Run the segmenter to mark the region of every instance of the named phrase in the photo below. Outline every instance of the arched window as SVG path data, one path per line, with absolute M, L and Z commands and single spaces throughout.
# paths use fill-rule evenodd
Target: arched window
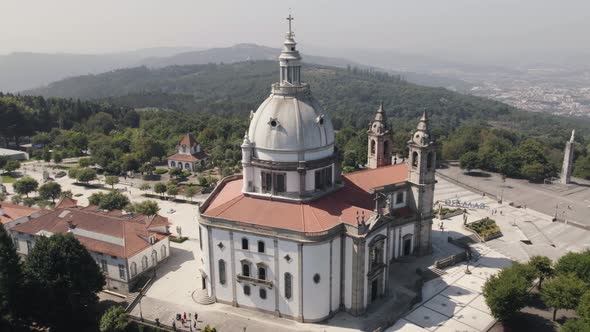
M 291 299 L 292 295 L 292 275 L 289 273 L 285 273 L 284 276 L 284 294 L 285 298 L 290 299 Z
M 258 241 L 258 252 L 260 253 L 264 253 L 265 251 L 265 245 L 264 241 Z
M 389 154 L 389 141 L 387 140 L 385 140 L 383 144 L 383 152 L 384 156 L 388 156 Z
M 259 291 L 260 298 L 262 299 L 266 299 L 267 295 L 266 289 L 262 288 Z
M 417 167 L 418 163 L 418 154 L 415 150 L 412 154 L 412 165 L 413 167 Z
M 434 158 L 434 154 L 433 152 L 429 152 L 427 158 L 427 168 L 428 170 L 432 170 L 434 166 L 435 162 Z
M 157 252 L 158 251 L 154 250 L 152 252 L 152 266 L 156 266 L 158 261 Z
M 263 266 L 259 266 L 258 269 L 258 279 L 262 280 L 266 280 L 266 268 Z
M 371 154 L 375 154 L 376 144 L 375 140 L 371 140 L 370 146 L 370 150 Z
M 248 250 L 249 248 L 249 243 L 247 238 L 242 238 L 242 250 Z
M 164 244 L 161 248 L 161 256 L 163 260 L 166 256 L 167 258 L 167 249 L 165 245 Z
M 137 266 L 135 262 L 132 262 L 131 265 L 130 269 L 131 275 L 131 277 L 135 277 L 133 276 L 137 275 Z
M 189 163 L 185 163 L 185 169 L 187 170 L 191 170 L 191 167 Z
M 147 256 L 144 255 L 142 258 L 142 271 L 145 271 L 148 267 L 148 260 Z
M 224 285 L 226 281 L 226 275 L 225 262 L 222 258 L 218 263 L 219 264 L 218 269 L 219 267 L 219 283 L 222 285 Z
M 244 290 L 244 294 L 248 296 L 250 295 L 250 287 L 249 285 L 245 285 L 243 289 Z
M 176 167 L 176 162 L 175 161 L 171 161 L 170 163 L 171 167 Z
M 245 261 L 243 262 L 242 263 L 242 275 L 248 277 L 250 276 L 250 263 L 246 261 Z

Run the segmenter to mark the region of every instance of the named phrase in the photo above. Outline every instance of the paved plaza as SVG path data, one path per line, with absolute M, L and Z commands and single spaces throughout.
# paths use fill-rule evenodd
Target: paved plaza
M 442 276 L 426 282 L 422 291 L 422 302 L 417 304 L 386 331 L 486 331 L 494 322 L 481 294 L 482 287 L 486 279 L 514 261 L 527 261 L 530 256 L 537 254 L 547 255 L 554 260 L 570 250 L 579 251 L 590 246 L 590 232 L 566 224 L 551 222 L 552 217 L 533 210 L 509 206 L 506 194 L 504 204 L 500 204 L 489 197 L 474 193 L 438 177 L 435 193 L 435 202 L 453 199 L 486 205 L 487 209 L 469 209 L 469 222 L 488 217 L 495 219 L 503 233 L 503 237 L 481 244 L 474 245 L 478 258 L 470 267 L 472 274 L 465 274 L 466 264 L 461 264 L 445 269 Z M 262 313 L 221 304 L 202 305 L 195 302 L 195 295 L 200 289 L 200 253 L 198 249 L 197 206 L 157 200 L 161 209 L 160 213 L 170 219 L 172 232 L 176 234 L 176 226 L 181 226 L 183 235 L 190 239 L 183 243 L 171 243 L 171 256 L 156 271 L 156 279 L 141 300 L 141 305 L 136 305 L 131 314 L 151 320 L 157 319 L 170 326 L 176 313 L 199 313 L 197 328 L 201 328 L 208 323 L 222 331 L 259 331 L 348 331 L 371 330 L 375 322 L 389 319 L 396 315 L 386 306 L 363 317 L 354 317 L 344 313 L 339 313 L 328 321 L 317 324 L 304 324 Z M 433 255 L 417 260 L 425 267 L 432 265 L 434 261 L 460 252 L 462 250 L 446 241 L 448 237 L 458 238 L 469 234 L 463 226 L 462 216 L 457 216 L 443 221 L 435 220 L 433 227 Z M 101 189 L 90 189 L 74 185 L 72 179 L 66 177 L 56 180 L 64 190 L 71 190 L 74 194 L 81 193 L 81 197 L 75 197 L 81 205 L 87 205 L 87 196 Z M 144 200 L 143 192 L 136 188 L 118 184 L 116 188 L 123 190 L 133 202 Z M 42 166 L 32 163 L 27 165 L 27 175 L 42 180 Z M 12 184 L 6 184 L 8 190 L 12 193 Z M 498 211 L 492 216 L 492 210 Z M 174 208 L 174 213 L 167 212 Z

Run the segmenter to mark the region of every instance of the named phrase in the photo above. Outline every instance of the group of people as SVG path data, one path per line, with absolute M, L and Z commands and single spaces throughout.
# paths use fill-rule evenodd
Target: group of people
M 188 327 L 192 329 L 194 327 L 196 332 L 196 328 L 198 319 L 198 313 L 195 312 L 193 317 L 195 318 L 191 319 L 191 313 L 188 314 L 188 320 L 187 318 L 187 314 L 188 313 L 184 312 L 182 314 L 178 313 L 176 314 L 176 318 L 172 323 L 172 327 L 175 332 L 176 330 L 176 321 L 180 321 L 181 322 L 181 326 L 186 327 L 187 327 L 186 323 L 188 323 Z M 191 324 L 192 321 L 192 326 Z

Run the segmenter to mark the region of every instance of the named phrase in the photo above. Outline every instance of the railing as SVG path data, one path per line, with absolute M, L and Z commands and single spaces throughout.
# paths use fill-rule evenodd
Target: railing
M 248 276 L 243 276 L 245 275 L 238 274 L 237 277 L 238 281 L 242 281 L 260 285 L 263 285 L 267 287 L 272 288 L 273 284 L 271 281 L 264 280 Z

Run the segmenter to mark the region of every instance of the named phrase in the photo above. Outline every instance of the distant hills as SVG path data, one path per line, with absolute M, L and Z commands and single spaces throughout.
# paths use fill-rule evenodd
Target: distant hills
M 73 76 L 101 73 L 115 69 L 136 66 L 143 59 L 150 57 L 165 56 L 189 50 L 188 48 L 151 48 L 130 52 L 107 54 L 76 54 L 58 53 L 54 54 L 21 52 L 4 55 L 0 55 L 0 91 L 9 92 L 15 92 L 42 86 L 61 79 Z
M 0 55 L 0 91 L 9 92 L 15 92 L 37 88 L 62 79 L 76 76 L 101 73 L 115 70 L 140 66 L 145 66 L 151 68 L 160 68 L 173 65 L 189 65 L 215 63 L 231 63 L 258 60 L 276 60 L 281 49 L 251 44 L 238 44 L 230 47 L 205 49 L 183 48 L 154 48 L 122 53 L 88 55 L 77 54 L 14 53 L 7 55 Z M 468 89 L 471 85 L 455 78 L 450 79 L 443 76 L 417 73 L 409 71 L 400 73 L 407 81 L 429 86 L 444 87 L 461 91 Z M 332 57 L 303 54 L 304 61 L 308 63 L 345 68 L 349 66 L 393 72 L 391 66 L 383 67 L 379 65 L 387 62 L 368 62 L 364 63 L 340 57 Z M 390 55 L 384 53 L 383 57 L 395 61 Z

